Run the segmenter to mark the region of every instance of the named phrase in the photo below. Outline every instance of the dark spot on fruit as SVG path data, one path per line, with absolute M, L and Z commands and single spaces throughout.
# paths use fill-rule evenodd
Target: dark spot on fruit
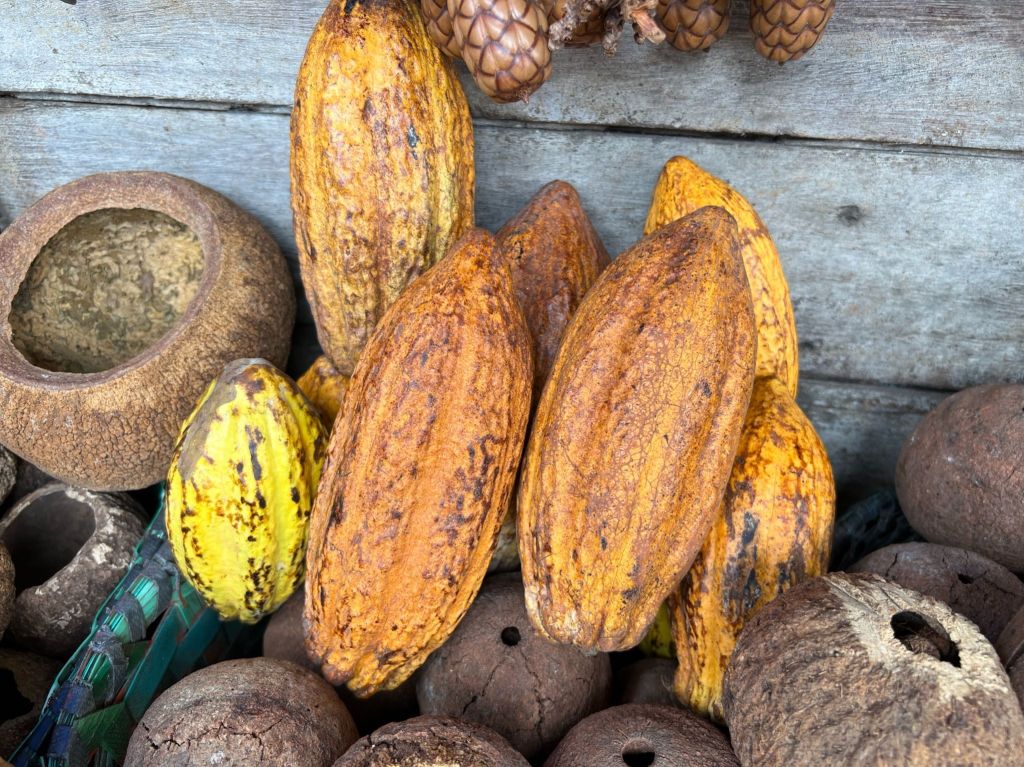
M 623 591 L 622 593 L 623 599 L 627 601 L 634 601 L 639 594 L 639 590 L 636 586 L 631 588 Z
M 704 379 L 702 379 L 699 384 L 702 394 L 706 397 L 710 397 L 712 393 L 710 385 L 708 381 Z
M 962 573 L 958 573 L 957 577 L 960 582 L 966 585 L 972 584 L 976 579 L 968 575 Z
M 516 646 L 521 640 L 521 635 L 519 629 L 514 626 L 508 626 L 501 631 L 501 641 L 507 646 Z
M 419 138 L 415 130 L 414 126 L 410 126 L 407 133 L 407 137 L 408 143 L 411 148 L 415 148 L 419 142 Z
M 605 537 L 601 535 L 600 539 L 600 543 L 602 551 L 607 549 L 607 541 Z

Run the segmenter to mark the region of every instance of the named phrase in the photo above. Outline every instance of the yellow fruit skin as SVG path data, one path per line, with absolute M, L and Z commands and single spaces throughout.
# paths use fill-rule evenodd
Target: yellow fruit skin
M 473 229 L 438 264 L 412 284 L 382 318 L 361 357 L 330 441 L 328 456 L 311 523 L 305 614 L 308 653 L 321 661 L 323 674 L 334 685 L 346 683 L 358 697 L 398 686 L 448 638 L 476 596 L 493 553 L 519 463 L 529 414 L 533 373 L 529 331 L 514 294 L 510 270 L 489 233 Z
M 297 381 L 298 386 L 320 413 L 324 424 L 329 432 L 344 401 L 349 384 L 349 377 L 342 375 L 331 365 L 330 360 L 324 355 L 320 355 Z
M 644 231 L 648 234 L 660 227 L 701 207 L 712 205 L 726 209 L 736 220 L 742 254 L 751 291 L 757 328 L 757 376 L 776 376 L 796 396 L 798 384 L 798 341 L 791 299 L 776 247 L 764 224 L 748 201 L 724 181 L 712 175 L 685 157 L 678 156 L 669 160 L 663 169 L 655 188 Z
M 719 208 L 705 208 L 656 231 L 613 261 L 594 284 L 571 319 L 535 416 L 520 481 L 518 537 L 528 612 L 537 630 L 550 639 L 592 650 L 613 651 L 631 648 L 641 641 L 663 601 L 686 573 L 711 527 L 727 483 L 753 384 L 755 340 L 751 301 L 731 215 Z
M 679 663 L 675 683 L 676 694 L 688 707 L 723 722 L 722 694 L 724 674 L 741 629 L 757 610 L 797 582 L 828 572 L 835 508 L 835 488 L 831 466 L 825 449 L 813 427 L 782 382 L 771 378 L 758 378 L 721 511 L 697 559 L 678 590 L 669 599 L 675 645 Z
M 675 647 L 672 634 L 671 617 L 668 604 L 664 603 L 659 609 L 654 622 L 651 626 L 643 640 L 638 646 L 639 650 L 646 655 L 652 657 L 675 658 Z
M 253 623 L 280 606 L 303 581 L 309 517 L 326 452 L 327 438 L 318 414 L 292 380 L 264 360 L 244 359 L 230 363 L 206 391 L 182 428 L 172 459 L 166 482 L 166 525 L 171 548 L 184 577 L 224 619 Z
M 417 1 L 361 2 L 331 1 L 313 33 L 298 75 L 291 125 L 291 188 L 295 230 L 302 278 L 324 352 L 342 375 L 350 375 L 373 326 L 408 283 L 446 254 L 448 248 L 473 225 L 474 191 L 473 131 L 468 105 L 451 64 L 429 38 Z

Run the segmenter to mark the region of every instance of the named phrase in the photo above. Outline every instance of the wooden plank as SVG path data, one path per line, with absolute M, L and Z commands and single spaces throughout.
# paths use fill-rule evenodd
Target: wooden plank
M 964 3 L 959 0 L 863 0 L 841 3 L 821 44 L 803 60 L 780 67 L 761 59 L 753 50 L 746 22 L 748 4 L 735 1 L 732 31 L 707 54 L 683 54 L 667 47 L 637 46 L 626 40 L 615 58 L 606 57 L 599 49 L 561 51 L 556 55 L 554 77 L 527 105 L 499 106 L 468 89 L 476 115 L 490 118 L 712 132 L 744 133 L 1023 150 L 1024 141 L 1024 18 L 1017 3 Z M 34 3 L 28 12 L 20 0 L 0 0 L 0 92 L 43 92 L 290 106 L 295 74 L 308 37 L 325 3 L 321 0 L 234 0 L 230 2 L 140 0 L 130 3 Z
M 1024 378 L 1019 356 L 1024 334 L 1024 162 L 1013 156 L 980 156 L 975 153 L 897 151 L 793 142 L 754 142 L 486 125 L 477 130 L 479 224 L 495 230 L 544 182 L 561 177 L 575 184 L 611 252 L 620 252 L 639 236 L 651 190 L 662 163 L 673 154 L 685 154 L 742 189 L 762 214 L 778 242 L 796 308 L 803 371 L 812 377 L 952 390 L 976 383 Z M 160 169 L 191 177 L 220 191 L 258 215 L 294 261 L 288 194 L 288 121 L 286 115 L 73 104 L 9 99 L 0 101 L 5 140 L 0 142 L 0 225 L 53 186 L 95 171 L 132 168 Z

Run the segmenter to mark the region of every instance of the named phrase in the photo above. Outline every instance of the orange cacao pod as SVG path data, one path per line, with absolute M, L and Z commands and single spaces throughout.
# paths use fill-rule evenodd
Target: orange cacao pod
M 719 208 L 705 208 L 658 230 L 617 258 L 598 279 L 571 320 L 535 415 L 520 481 L 518 535 L 528 611 L 538 631 L 554 640 L 603 651 L 624 650 L 639 643 L 666 596 L 677 586 L 699 550 L 713 522 L 727 482 L 749 400 L 754 375 L 755 333 L 751 299 L 731 215 Z
M 369 341 L 355 371 L 333 434 L 311 520 L 305 612 L 308 651 L 323 663 L 323 674 L 334 684 L 346 683 L 360 697 L 398 686 L 450 635 L 477 593 L 487 569 L 515 479 L 529 415 L 532 374 L 528 329 L 514 296 L 511 275 L 490 234 L 473 229 L 438 264 L 414 282 L 387 311 Z
M 664 167 L 655 188 L 645 227 L 646 233 L 704 206 L 713 205 L 722 207 L 734 217 L 738 227 L 741 252 L 752 295 L 757 329 L 757 376 L 777 376 L 796 395 L 798 383 L 798 343 L 791 299 L 776 247 L 762 221 L 748 201 L 724 181 L 712 175 L 685 157 L 678 156 L 669 160 Z
M 820 39 L 834 11 L 835 0 L 750 0 L 750 24 L 754 37 L 755 48 L 764 58 L 781 63 L 797 60 L 809 51 Z
M 748 617 L 783 591 L 804 579 L 827 573 L 835 509 L 835 486 L 827 452 L 813 427 L 783 383 L 773 378 L 759 378 L 755 383 L 738 450 L 720 512 L 701 551 L 681 585 L 669 599 L 676 653 L 679 663 L 675 679 L 676 694 L 689 708 L 723 722 L 722 694 L 725 671 L 737 639 Z

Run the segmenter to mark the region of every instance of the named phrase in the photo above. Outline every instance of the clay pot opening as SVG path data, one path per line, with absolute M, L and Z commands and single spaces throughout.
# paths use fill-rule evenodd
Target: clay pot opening
M 55 372 L 94 373 L 117 367 L 147 350 L 177 324 L 198 292 L 202 279 L 205 258 L 198 236 L 189 227 L 164 213 L 143 208 L 101 208 L 75 217 L 50 238 L 33 261 L 13 301 L 9 319 L 14 347 L 33 365 Z
M 647 741 L 643 739 L 634 739 L 627 742 L 623 747 L 621 754 L 623 763 L 629 767 L 650 767 L 655 761 L 656 757 L 656 753 L 653 746 Z
M 48 493 L 31 502 L 11 523 L 2 536 L 2 541 L 9 551 L 15 567 L 15 588 L 18 593 L 46 582 L 71 562 L 95 531 L 94 514 L 87 504 L 75 500 L 62 493 Z
M 926 654 L 959 668 L 960 664 L 959 650 L 945 629 L 936 622 L 914 611 L 903 611 L 893 615 L 890 621 L 894 637 L 898 640 L 910 651 L 916 654 Z
M 521 634 L 518 628 L 514 626 L 508 626 L 501 631 L 501 640 L 504 645 L 511 647 L 518 645 L 521 640 Z
M 20 717 L 30 712 L 34 707 L 32 701 L 22 695 L 12 671 L 4 668 L 0 668 L 0 689 L 5 691 L 4 695 L 0 696 L 0 724 Z

